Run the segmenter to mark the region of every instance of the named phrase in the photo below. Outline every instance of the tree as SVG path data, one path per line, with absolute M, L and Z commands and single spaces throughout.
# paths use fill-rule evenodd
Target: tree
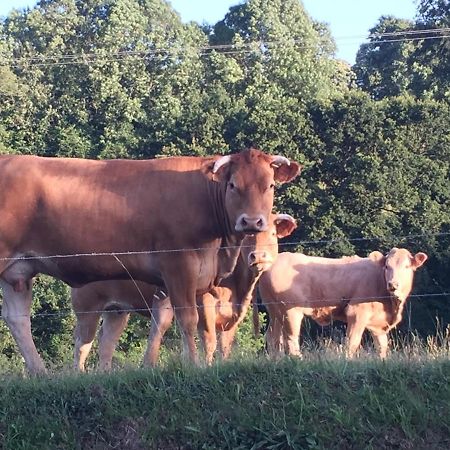
M 450 23 L 450 9 L 448 0 L 421 0 L 418 6 L 418 15 L 416 21 L 412 22 L 391 17 L 382 17 L 377 25 L 371 29 L 371 43 L 362 45 L 358 53 L 354 69 L 356 73 L 359 86 L 377 99 L 405 93 L 421 98 L 430 98 L 449 101 L 450 97 L 450 81 L 448 75 L 450 68 L 450 47 L 449 40 L 445 38 L 448 34 L 447 28 Z M 377 37 L 376 33 L 396 33 L 395 35 Z
M 211 44 L 232 46 L 230 56 L 237 62 L 243 74 L 238 91 L 236 102 L 244 102 L 242 109 L 228 124 L 226 133 L 237 148 L 250 142 L 262 144 L 270 151 L 282 151 L 291 157 L 299 157 L 299 140 L 306 122 L 305 118 L 306 104 L 317 99 L 329 99 L 347 90 L 347 86 L 340 76 L 342 68 L 333 58 L 334 44 L 326 27 L 313 22 L 306 13 L 301 3 L 296 0 L 281 1 L 249 0 L 244 3 L 231 8 L 225 18 L 213 27 L 210 37 Z M 231 49 L 226 47 L 224 54 Z
M 357 79 L 358 85 L 368 92 L 376 99 L 399 95 L 409 92 L 411 88 L 412 76 L 410 64 L 410 58 L 416 46 L 415 41 L 402 41 L 407 35 L 400 32 L 411 30 L 414 26 L 413 21 L 398 19 L 391 16 L 382 16 L 375 27 L 370 29 L 371 43 L 361 45 L 357 54 L 354 69 Z M 392 37 L 376 37 L 382 33 L 401 33 Z

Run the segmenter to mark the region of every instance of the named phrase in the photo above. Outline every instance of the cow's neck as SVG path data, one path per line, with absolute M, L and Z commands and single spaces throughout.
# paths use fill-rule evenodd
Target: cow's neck
M 225 201 L 227 183 L 223 182 L 210 182 L 208 184 L 215 224 L 219 235 L 222 239 L 228 239 L 242 241 L 243 237 L 244 237 L 242 233 L 236 233 L 234 226 L 230 221 L 226 210 Z
M 387 306 L 387 310 L 389 314 L 390 318 L 388 321 L 388 325 L 387 330 L 393 329 L 399 324 L 402 319 L 403 310 L 406 300 L 407 299 L 399 301 L 391 296 L 388 301 L 383 302 Z
M 239 256 L 241 243 L 244 237 L 244 233 L 239 233 L 235 231 L 234 226 L 230 221 L 226 211 L 225 205 L 226 183 L 208 182 L 213 216 L 218 237 L 221 239 L 220 248 L 218 255 L 218 260 L 217 275 L 215 281 L 215 285 L 219 284 L 221 280 L 229 276 L 233 271 L 236 265 Z

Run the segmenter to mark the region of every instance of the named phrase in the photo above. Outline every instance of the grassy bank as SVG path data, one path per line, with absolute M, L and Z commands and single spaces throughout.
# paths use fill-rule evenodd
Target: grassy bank
M 170 367 L 159 370 L 140 370 L 82 376 L 69 374 L 37 379 L 3 378 L 0 401 L 0 423 L 1 447 L 7 449 L 105 449 L 109 448 L 132 449 L 225 449 L 229 449 L 380 448 L 450 448 L 450 364 L 447 360 L 411 361 L 337 361 L 298 361 L 286 360 L 276 363 L 260 360 L 222 364 L 206 369 Z

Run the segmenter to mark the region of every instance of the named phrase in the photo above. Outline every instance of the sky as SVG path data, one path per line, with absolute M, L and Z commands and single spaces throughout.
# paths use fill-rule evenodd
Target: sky
M 316 20 L 328 23 L 338 48 L 337 57 L 343 59 L 352 64 L 354 63 L 357 50 L 364 41 L 369 29 L 373 27 L 382 15 L 392 15 L 399 18 L 408 19 L 413 19 L 416 11 L 415 0 L 302 0 L 309 15 Z M 222 19 L 228 11 L 229 7 L 241 3 L 240 0 L 169 0 L 173 7 L 185 22 L 191 21 L 213 24 Z M 19 9 L 36 5 L 36 0 L 0 0 L 0 16 L 5 16 L 14 8 Z

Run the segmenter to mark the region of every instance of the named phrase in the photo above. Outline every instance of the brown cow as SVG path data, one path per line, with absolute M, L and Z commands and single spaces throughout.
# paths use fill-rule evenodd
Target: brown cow
M 169 297 L 163 295 L 157 286 L 125 280 L 113 280 L 90 283 L 80 288 L 72 288 L 72 304 L 77 316 L 77 324 L 75 332 L 75 368 L 84 371 L 85 362 L 93 342 L 101 314 L 103 318 L 99 339 L 99 367 L 105 371 L 111 368 L 112 356 L 119 338 L 127 324 L 130 310 L 135 310 L 140 314 L 149 318 L 153 315 L 148 349 L 144 360 L 145 364 L 156 365 L 162 338 L 172 322 L 174 313 Z M 207 363 L 211 363 L 216 347 L 216 331 L 220 331 L 220 343 L 222 358 L 228 358 L 239 322 L 243 320 L 251 300 L 254 287 L 262 271 L 267 270 L 276 258 L 277 252 L 277 238 L 288 236 L 296 227 L 296 221 L 290 215 L 278 214 L 270 217 L 268 230 L 245 237 L 242 243 L 240 255 L 233 273 L 208 293 L 197 297 L 200 318 L 198 326 L 205 347 Z
M 381 357 L 385 358 L 387 350 L 387 333 L 401 321 L 404 306 L 413 284 L 414 273 L 427 259 L 427 254 L 420 252 L 413 256 L 407 249 L 394 248 L 385 256 L 377 251 L 371 253 L 366 259 L 356 256 L 337 259 L 307 256 L 299 253 L 281 253 L 271 269 L 262 275 L 260 282 L 261 297 L 269 313 L 270 323 L 267 334 L 267 341 L 269 353 L 276 356 L 283 348 L 289 355 L 300 355 L 299 338 L 302 319 L 305 315 L 310 316 L 320 324 L 328 324 L 332 318 L 343 320 L 348 324 L 348 355 L 353 356 L 359 347 L 363 333 L 366 328 L 372 332 Z
M 192 361 L 197 361 L 195 338 L 197 326 L 196 294 L 207 292 L 234 269 L 243 235 L 265 230 L 273 203 L 275 181 L 287 182 L 299 173 L 300 166 L 283 157 L 269 156 L 256 149 L 249 149 L 237 154 L 220 157 L 180 157 L 141 161 L 125 160 L 98 161 L 62 158 L 46 158 L 31 156 L 4 156 L 0 158 L 0 284 L 3 289 L 2 315 L 10 328 L 30 372 L 44 372 L 44 364 L 35 347 L 31 334 L 30 309 L 32 300 L 31 280 L 38 273 L 49 274 L 74 287 L 94 281 L 129 278 L 166 286 L 177 312 L 186 348 Z

